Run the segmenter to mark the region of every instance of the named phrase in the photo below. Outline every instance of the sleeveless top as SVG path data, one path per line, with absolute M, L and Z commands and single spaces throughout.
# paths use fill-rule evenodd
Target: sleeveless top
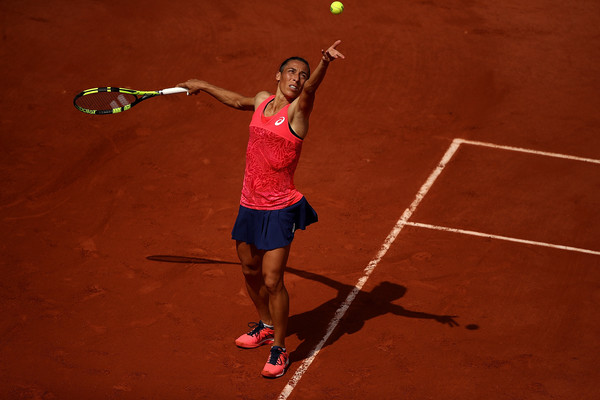
M 269 96 L 254 112 L 249 128 L 249 138 L 246 155 L 246 164 L 240 204 L 245 207 L 260 210 L 275 210 L 287 207 L 299 201 L 303 196 L 294 186 L 293 177 L 300 157 L 303 140 L 295 134 L 289 124 L 288 114 L 289 104 L 270 118 L 264 115 L 265 108 L 276 96 Z

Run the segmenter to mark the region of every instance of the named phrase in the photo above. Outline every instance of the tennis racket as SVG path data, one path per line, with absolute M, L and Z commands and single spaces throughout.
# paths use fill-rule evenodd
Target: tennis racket
M 88 89 L 76 95 L 73 101 L 74 105 L 79 111 L 90 114 L 100 115 L 113 114 L 128 110 L 139 103 L 147 99 L 161 95 L 165 95 L 188 92 L 188 89 L 177 87 L 164 89 L 157 91 L 141 91 L 129 89 L 113 87 L 101 87 Z

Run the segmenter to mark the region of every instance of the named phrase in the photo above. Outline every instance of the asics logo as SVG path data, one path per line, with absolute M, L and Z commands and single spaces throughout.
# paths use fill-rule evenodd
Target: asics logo
M 276 126 L 280 126 L 285 120 L 285 116 L 284 118 L 283 116 L 279 118 L 275 123 Z

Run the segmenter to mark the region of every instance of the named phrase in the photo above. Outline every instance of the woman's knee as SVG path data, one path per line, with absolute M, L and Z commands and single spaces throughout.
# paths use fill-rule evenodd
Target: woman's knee
M 284 273 L 290 249 L 290 246 L 285 247 L 266 252 L 262 264 L 262 271 L 264 283 L 266 288 L 270 294 L 275 294 L 285 289 L 284 284 Z
M 242 262 L 242 272 L 244 276 L 247 279 L 255 279 L 261 277 L 261 270 L 260 265 L 250 264 L 246 264 Z
M 285 289 L 284 282 L 282 274 L 274 274 L 263 274 L 263 279 L 265 287 L 270 294 L 276 294 Z

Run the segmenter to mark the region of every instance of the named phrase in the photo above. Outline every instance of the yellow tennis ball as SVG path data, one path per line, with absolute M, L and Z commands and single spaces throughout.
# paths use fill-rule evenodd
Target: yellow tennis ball
M 330 8 L 331 13 L 337 15 L 342 13 L 344 9 L 344 5 L 339 1 L 335 1 L 331 3 Z

